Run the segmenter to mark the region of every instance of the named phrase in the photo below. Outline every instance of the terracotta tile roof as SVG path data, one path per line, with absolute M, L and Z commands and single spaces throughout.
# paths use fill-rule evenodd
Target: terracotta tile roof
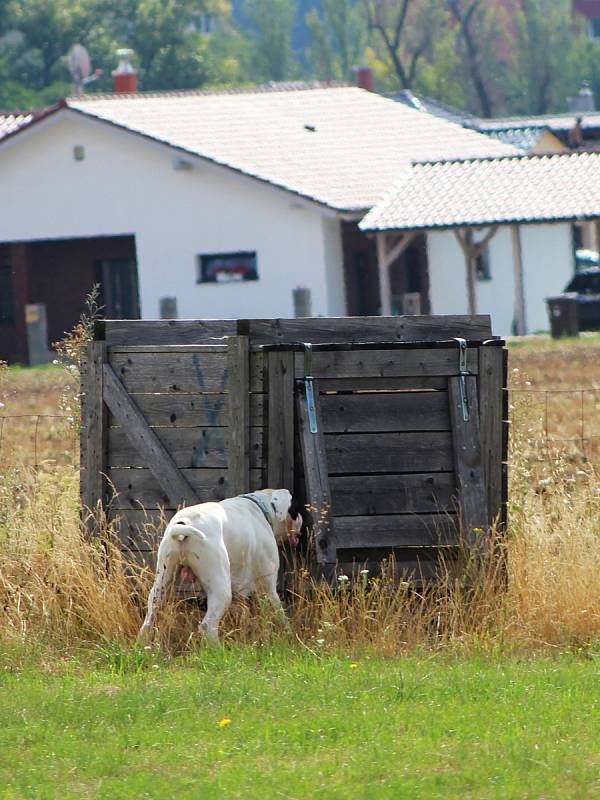
M 0 140 L 9 135 L 24 127 L 34 120 L 35 116 L 35 112 L 19 112 L 7 113 L 0 112 Z
M 513 117 L 489 119 L 479 118 L 476 123 L 478 130 L 488 133 L 493 131 L 526 128 L 533 128 L 543 126 L 558 132 L 566 132 L 574 126 L 576 117 L 581 116 L 583 129 L 595 129 L 600 127 L 600 112 L 570 112 L 562 114 L 551 114 L 535 116 Z
M 537 145 L 544 134 L 551 130 L 546 126 L 541 126 L 537 127 L 512 127 L 505 129 L 494 129 L 487 132 L 491 137 L 508 144 L 512 145 L 522 152 L 525 153 Z
M 406 230 L 444 228 L 518 222 L 547 222 L 600 217 L 600 153 L 583 152 L 548 156 L 528 156 L 415 163 L 409 175 L 399 182 L 386 198 L 374 207 L 359 224 L 363 230 Z
M 311 199 L 337 210 L 351 211 L 369 209 L 410 166 L 411 160 L 505 155 L 516 152 L 512 147 L 470 130 L 355 87 L 312 84 L 287 84 L 258 90 L 227 92 L 190 92 L 93 96 L 67 101 L 70 108 L 184 150 Z

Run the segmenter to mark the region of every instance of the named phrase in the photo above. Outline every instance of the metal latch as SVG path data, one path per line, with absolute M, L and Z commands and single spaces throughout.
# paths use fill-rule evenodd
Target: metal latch
M 308 343 L 304 343 L 304 379 L 308 416 L 310 433 L 316 434 L 318 431 L 314 393 L 312 370 L 312 344 Z
M 467 341 L 463 338 L 455 337 L 455 341 L 458 343 L 459 349 L 459 381 L 460 397 L 463 419 L 465 422 L 469 420 L 469 413 L 468 402 L 465 377 L 470 374 L 467 367 Z

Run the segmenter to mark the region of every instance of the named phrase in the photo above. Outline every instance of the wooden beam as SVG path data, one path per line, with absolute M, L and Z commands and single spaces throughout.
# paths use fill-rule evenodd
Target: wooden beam
M 312 519 L 312 531 L 315 541 L 317 562 L 320 564 L 336 562 L 336 546 L 332 540 L 331 499 L 322 421 L 320 413 L 319 388 L 317 380 L 313 382 L 317 424 L 317 434 L 310 431 L 307 402 L 304 381 L 298 381 L 296 385 L 296 405 L 308 510 Z
M 465 543 L 469 547 L 475 547 L 479 553 L 483 553 L 489 547 L 488 526 L 488 505 L 480 438 L 477 387 L 477 377 L 469 375 L 464 378 L 469 411 L 467 421 L 463 416 L 460 387 L 461 376 L 448 378 L 449 405 L 452 429 L 453 454 L 461 516 L 461 528 Z
M 516 335 L 524 335 L 527 333 L 526 310 L 522 248 L 520 229 L 520 225 L 511 225 L 511 229 L 513 249 L 514 282 L 515 286 L 515 304 L 514 308 Z
M 100 511 L 105 502 L 106 480 L 105 476 L 106 466 L 107 418 L 108 416 L 103 397 L 103 368 L 106 357 L 106 350 L 104 342 L 91 342 L 87 348 L 85 363 L 84 379 L 82 383 L 82 452 L 84 456 L 81 480 L 81 502 L 89 533 L 93 535 L 96 531 Z M 86 519 L 85 511 L 91 511 L 94 515 Z
M 376 234 L 377 255 L 380 289 L 380 298 L 381 312 L 382 316 L 390 316 L 392 312 L 391 301 L 391 291 L 390 268 L 393 263 L 397 260 L 417 236 L 417 232 L 409 232 L 401 235 L 394 244 L 388 243 L 388 233 L 380 233 Z
M 113 415 L 123 428 L 128 438 L 140 454 L 143 460 L 169 498 L 174 507 L 192 504 L 199 501 L 195 492 L 176 466 L 167 450 L 150 427 L 110 365 L 105 363 L 102 371 L 104 400 Z
M 250 451 L 249 428 L 250 408 L 249 410 L 250 389 L 249 341 L 247 336 L 231 336 L 228 340 L 228 379 L 227 383 L 229 394 L 229 455 L 230 489 L 235 496 L 250 491 Z
M 391 316 L 392 311 L 391 302 L 391 284 L 387 258 L 386 233 L 378 233 L 376 237 L 377 255 L 379 280 L 380 312 L 382 316 Z
M 268 446 L 267 469 L 267 485 L 272 488 L 286 488 L 293 493 L 294 487 L 294 351 L 282 351 L 267 353 L 268 377 Z
M 400 236 L 400 238 L 392 245 L 388 248 L 386 256 L 387 263 L 388 269 L 396 259 L 400 257 L 400 256 L 414 240 L 417 236 L 417 232 L 410 232 Z

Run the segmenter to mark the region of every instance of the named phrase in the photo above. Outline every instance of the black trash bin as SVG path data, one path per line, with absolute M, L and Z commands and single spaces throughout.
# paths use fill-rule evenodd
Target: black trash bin
M 548 311 L 552 338 L 557 338 L 568 336 L 573 337 L 578 336 L 579 332 L 577 293 L 573 292 L 569 292 L 556 296 L 547 298 Z

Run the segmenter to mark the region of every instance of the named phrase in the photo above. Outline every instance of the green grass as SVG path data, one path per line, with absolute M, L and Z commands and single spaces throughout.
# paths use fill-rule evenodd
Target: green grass
M 16 672 L 12 656 L 0 662 L 0 798 L 7 798 L 237 798 L 427 798 L 578 798 L 596 798 L 600 792 L 600 698 L 599 661 L 593 656 L 566 654 L 553 659 L 417 656 L 390 661 L 375 657 L 315 656 L 308 652 L 233 647 L 223 650 L 203 650 L 183 661 L 164 662 L 152 653 L 116 650 L 103 654 L 101 666 L 87 669 L 66 661 L 58 674 L 46 674 L 33 666 Z M 222 719 L 232 720 L 226 727 L 218 727 Z

